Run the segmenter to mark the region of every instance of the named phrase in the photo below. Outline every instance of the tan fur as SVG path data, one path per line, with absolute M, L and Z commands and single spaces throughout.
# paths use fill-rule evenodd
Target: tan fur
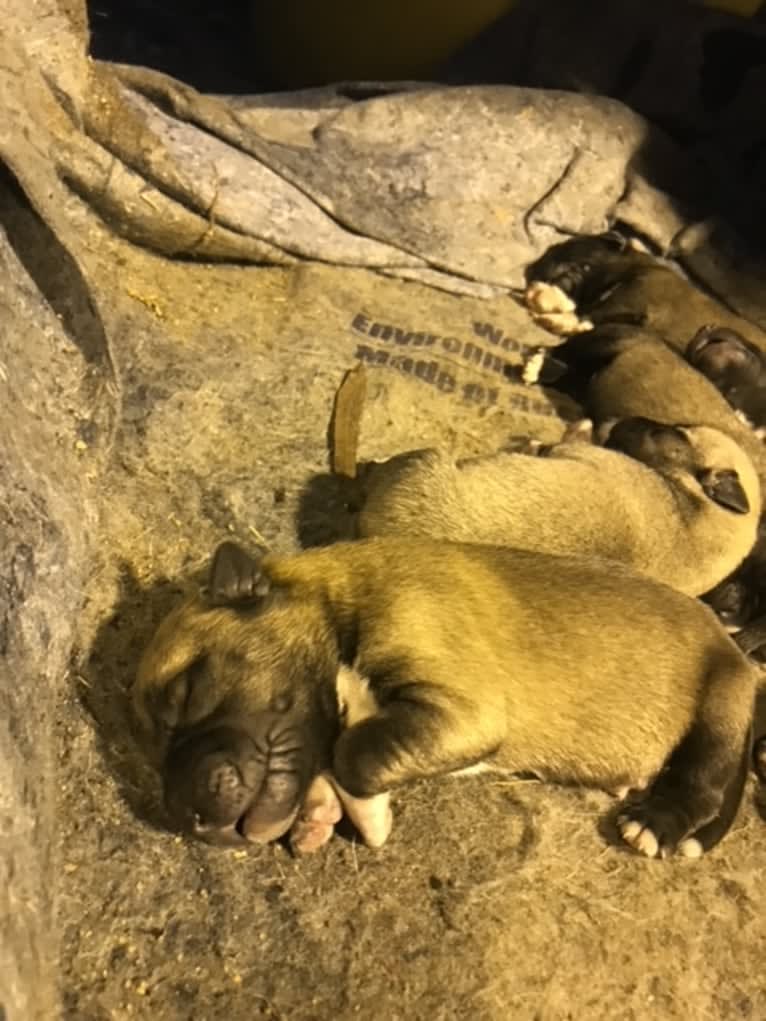
M 280 693 L 290 696 L 300 715 L 329 667 L 337 674 L 339 650 L 352 639 L 354 668 L 370 681 L 379 710 L 341 733 L 334 752 L 334 775 L 356 797 L 369 797 L 415 778 L 449 772 L 484 760 L 513 771 L 532 771 L 546 778 L 612 787 L 655 776 L 693 723 L 711 735 L 710 760 L 735 756 L 744 743 L 752 712 L 754 673 L 747 660 L 704 605 L 616 564 L 485 547 L 387 539 L 347 543 L 294 556 L 265 556 L 259 568 L 272 587 L 261 608 L 211 608 L 202 595 L 184 604 L 159 629 L 144 656 L 133 692 L 138 716 L 150 718 L 172 676 L 196 656 L 207 655 L 212 667 L 207 713 L 220 712 L 220 701 L 235 698 L 238 721 L 254 718 Z
M 746 451 L 758 473 L 762 488 L 766 483 L 766 460 L 763 443 L 740 418 L 713 384 L 672 350 L 652 331 L 633 327 L 628 338 L 620 342 L 619 353 L 613 362 L 594 377 L 588 388 L 587 399 L 588 413 L 596 420 L 642 415 L 666 423 L 693 422 L 721 430 L 732 438 Z
M 364 482 L 364 502 L 357 521 L 360 536 L 400 535 L 492 544 L 552 553 L 589 555 L 620 561 L 694 596 L 706 592 L 736 568 L 754 545 L 761 504 L 759 482 L 751 461 L 737 443 L 716 430 L 704 427 L 685 427 L 694 452 L 694 464 L 679 466 L 671 461 L 655 470 L 619 452 L 585 444 L 560 443 L 544 458 L 509 452 L 457 462 L 441 451 L 427 450 L 406 453 L 370 468 Z M 748 514 L 735 513 L 714 503 L 703 492 L 697 476 L 703 468 L 735 469 L 751 506 Z

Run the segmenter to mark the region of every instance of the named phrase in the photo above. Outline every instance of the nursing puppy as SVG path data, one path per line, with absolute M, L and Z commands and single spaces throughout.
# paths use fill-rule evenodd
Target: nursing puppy
M 642 854 L 700 854 L 723 837 L 737 812 L 748 767 L 755 670 L 705 605 L 619 564 L 474 545 L 387 539 L 345 543 L 292 556 L 254 555 L 228 542 L 214 556 L 208 587 L 171 612 L 145 650 L 132 693 L 134 709 L 153 746 L 166 734 L 163 770 L 166 801 L 179 826 L 205 840 L 228 843 L 273 840 L 292 826 L 311 778 L 331 767 L 333 778 L 353 799 L 371 799 L 416 779 L 459 771 L 477 765 L 610 789 L 621 786 L 645 789 L 637 800 L 626 802 L 618 825 L 623 839 Z M 337 686 L 339 673 L 350 668 L 367 683 L 372 703 L 356 722 L 341 730 Z
M 708 326 L 698 331 L 687 347 L 686 354 L 688 361 L 712 382 L 733 408 L 739 412 L 744 421 L 754 427 L 762 439 L 766 430 L 766 354 L 733 330 L 716 326 Z
M 619 561 L 693 596 L 705 593 L 735 569 L 753 547 L 761 508 L 760 485 L 752 463 L 737 443 L 720 431 L 702 426 L 667 426 L 643 418 L 621 419 L 609 429 L 606 448 L 568 441 L 551 447 L 546 457 L 504 452 L 456 462 L 445 453 L 434 449 L 407 452 L 382 463 L 369 465 L 360 477 L 361 507 L 357 516 L 357 533 L 364 537 L 394 535 L 483 543 L 560 554 L 581 554 Z
M 574 302 L 579 316 L 586 316 L 595 325 L 619 322 L 656 330 L 676 349 L 685 351 L 690 340 L 702 329 L 712 325 L 733 330 L 760 351 L 766 351 L 766 334 L 757 326 L 733 312 L 682 277 L 678 271 L 646 252 L 638 251 L 615 234 L 574 238 L 551 247 L 541 258 L 528 267 L 526 274 L 529 283 L 542 282 L 557 286 Z

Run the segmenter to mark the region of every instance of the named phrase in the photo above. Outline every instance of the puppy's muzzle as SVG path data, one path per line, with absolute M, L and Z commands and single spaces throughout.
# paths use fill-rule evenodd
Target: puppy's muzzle
M 305 744 L 301 730 L 279 713 L 264 712 L 245 726 L 219 725 L 203 731 L 179 736 L 172 744 L 163 769 L 166 806 L 175 826 L 208 843 L 232 846 L 273 841 L 286 832 L 295 818 L 307 779 L 304 757 Z

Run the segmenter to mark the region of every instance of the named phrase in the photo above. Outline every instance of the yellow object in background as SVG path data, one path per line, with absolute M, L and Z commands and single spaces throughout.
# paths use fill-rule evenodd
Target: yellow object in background
M 705 6 L 745 17 L 752 17 L 763 5 L 763 0 L 700 0 Z
M 252 20 L 259 59 L 278 84 L 288 87 L 321 84 L 345 80 L 387 80 L 429 77 L 441 64 L 513 6 L 514 0 L 251 0 Z

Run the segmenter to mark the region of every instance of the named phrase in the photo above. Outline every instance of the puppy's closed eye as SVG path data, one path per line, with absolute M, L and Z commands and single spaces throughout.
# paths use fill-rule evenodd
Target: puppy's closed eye
M 206 656 L 197 659 L 153 695 L 150 711 L 152 718 L 165 733 L 197 721 L 209 712 L 208 701 L 213 688 L 210 664 Z

